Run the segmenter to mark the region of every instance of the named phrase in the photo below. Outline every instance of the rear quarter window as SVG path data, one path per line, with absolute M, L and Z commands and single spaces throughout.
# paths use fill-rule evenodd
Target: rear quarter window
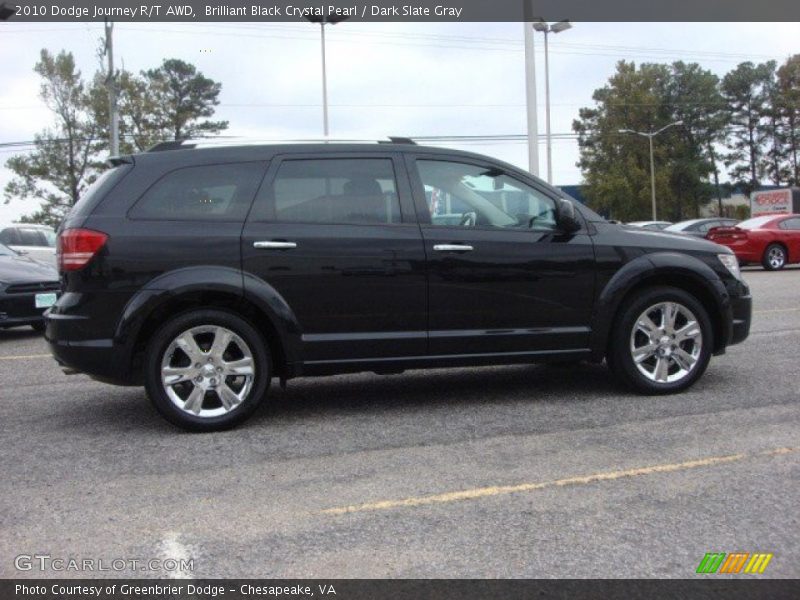
M 68 217 L 80 217 L 89 215 L 94 209 L 111 190 L 131 169 L 133 165 L 127 164 L 123 164 L 111 168 L 102 173 L 84 192 L 78 201 L 69 212 Z
M 163 176 L 145 192 L 129 212 L 129 218 L 144 220 L 206 220 L 243 221 L 246 215 L 264 172 L 266 164 L 262 162 L 246 162 L 186 167 L 174 170 Z

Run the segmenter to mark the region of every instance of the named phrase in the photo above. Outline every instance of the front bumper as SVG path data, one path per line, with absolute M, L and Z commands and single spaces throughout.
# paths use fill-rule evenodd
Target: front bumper
M 743 296 L 731 297 L 731 306 L 732 322 L 730 338 L 728 344 L 732 345 L 740 343 L 748 337 L 750 329 L 752 317 L 752 296 L 748 294 Z
M 0 296 L 0 328 L 4 328 L 36 324 L 43 322 L 43 315 L 45 308 L 35 308 L 35 293 L 11 294 L 2 293 Z

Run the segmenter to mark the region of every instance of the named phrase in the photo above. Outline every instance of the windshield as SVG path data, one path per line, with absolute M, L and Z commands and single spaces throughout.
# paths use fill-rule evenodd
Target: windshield
M 767 216 L 761 216 L 752 218 L 741 222 L 737 226 L 742 229 L 747 229 L 749 230 L 756 229 L 762 226 L 775 218 L 775 215 L 771 215 Z

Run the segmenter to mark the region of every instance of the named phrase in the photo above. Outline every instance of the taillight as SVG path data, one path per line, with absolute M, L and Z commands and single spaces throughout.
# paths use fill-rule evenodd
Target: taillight
M 107 234 L 92 230 L 75 228 L 65 230 L 59 234 L 57 251 L 59 268 L 60 271 L 76 271 L 86 266 L 105 244 L 108 238 Z

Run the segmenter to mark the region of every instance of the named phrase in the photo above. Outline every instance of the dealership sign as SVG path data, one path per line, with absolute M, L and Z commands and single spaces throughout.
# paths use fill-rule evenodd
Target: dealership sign
M 793 207 L 793 188 L 786 188 L 767 191 L 760 191 L 754 192 L 751 196 L 751 216 L 775 214 L 786 214 L 794 212 Z

